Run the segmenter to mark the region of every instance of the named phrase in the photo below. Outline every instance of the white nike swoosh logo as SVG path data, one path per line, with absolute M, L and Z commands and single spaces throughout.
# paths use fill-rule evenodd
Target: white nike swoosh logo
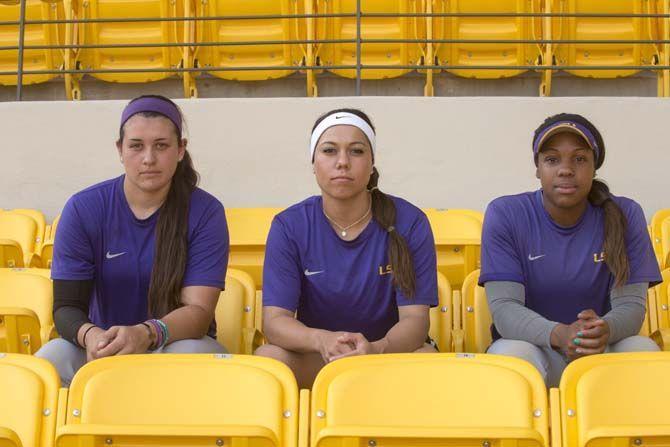
M 323 271 L 313 271 L 311 272 L 307 269 L 306 268 L 304 272 L 305 276 L 310 276 L 322 273 L 325 271 L 321 270 Z
M 541 258 L 547 255 L 545 254 L 544 254 L 536 256 L 531 256 L 529 253 L 528 257 L 529 261 L 533 261 Z
M 125 252 L 123 252 L 114 254 L 110 254 L 109 250 L 106 254 L 106 259 L 113 259 L 115 258 L 123 255 L 127 253 Z

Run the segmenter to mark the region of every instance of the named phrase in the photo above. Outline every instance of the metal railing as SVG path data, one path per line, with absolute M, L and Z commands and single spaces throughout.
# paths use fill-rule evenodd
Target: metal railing
M 437 12 L 367 13 L 362 10 L 361 0 L 356 0 L 356 11 L 351 13 L 262 14 L 256 15 L 161 17 L 26 20 L 26 0 L 20 0 L 18 21 L 0 21 L 0 29 L 4 26 L 19 26 L 18 45 L 0 46 L 0 51 L 18 51 L 17 70 L 0 71 L 0 76 L 17 76 L 16 100 L 22 99 L 24 77 L 31 75 L 69 75 L 128 73 L 187 73 L 239 71 L 286 71 L 355 70 L 355 95 L 361 95 L 362 70 L 509 70 L 549 72 L 557 70 L 577 71 L 582 70 L 634 70 L 670 71 L 670 63 L 666 54 L 663 62 L 641 65 L 558 65 L 552 60 L 540 64 L 506 65 L 439 64 L 433 63 L 388 65 L 363 63 L 363 44 L 415 44 L 419 45 L 450 44 L 532 44 L 539 46 L 587 44 L 598 45 L 670 45 L 670 35 L 656 39 L 554 39 L 550 38 L 516 39 L 437 39 L 433 38 L 397 39 L 370 39 L 362 37 L 365 20 L 378 18 L 408 18 L 432 20 L 439 18 L 498 18 L 559 19 L 596 18 L 657 19 L 656 27 L 660 30 L 670 28 L 670 13 L 637 13 L 633 14 L 599 13 L 531 12 L 501 13 Z M 214 21 L 338 19 L 356 19 L 356 37 L 349 39 L 321 39 L 317 38 L 255 41 L 212 41 L 117 44 L 102 44 L 68 43 L 52 45 L 25 45 L 26 27 L 32 25 L 83 25 L 97 23 L 205 22 Z M 24 70 L 25 51 L 35 50 L 81 50 L 127 48 L 184 48 L 279 45 L 330 45 L 335 44 L 355 44 L 356 64 L 325 65 L 304 63 L 295 65 L 183 67 L 183 63 L 177 67 L 104 69 L 100 68 L 64 68 L 40 70 Z M 313 0 L 299 0 L 309 2 Z

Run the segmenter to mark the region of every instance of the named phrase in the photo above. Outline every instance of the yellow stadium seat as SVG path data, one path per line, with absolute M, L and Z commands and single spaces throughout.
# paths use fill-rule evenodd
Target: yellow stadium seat
M 656 324 L 655 328 L 650 325 L 652 332 L 650 336 L 663 350 L 670 351 L 670 295 L 670 269 L 663 269 L 662 274 L 663 282 L 650 290 L 650 297 L 655 298 L 655 302 Z
M 183 42 L 184 28 L 183 21 L 146 22 L 138 21 L 121 23 L 112 21 L 81 24 L 68 24 L 68 43 L 74 45 L 117 45 L 178 43 Z M 183 48 L 179 46 L 133 48 L 124 47 L 106 48 L 84 48 L 66 53 L 65 62 L 66 69 L 105 70 L 140 69 L 144 70 L 173 69 L 181 65 Z M 183 1 L 157 0 L 65 0 L 68 19 L 123 19 L 184 17 Z M 90 75 L 106 82 L 139 83 L 157 81 L 174 75 L 173 72 L 152 71 L 152 72 L 94 73 Z M 66 77 L 66 88 L 70 99 L 80 99 L 79 81 L 80 75 Z
M 464 339 L 464 352 L 485 353 L 492 341 L 491 331 L 492 319 L 488 305 L 485 289 L 477 285 L 480 271 L 476 270 L 468 275 L 464 282 L 462 289 L 462 306 L 461 310 Z
M 47 225 L 45 232 L 44 241 L 41 247 L 40 255 L 40 259 L 43 267 L 48 269 L 52 268 L 51 267 L 53 256 L 53 248 L 57 226 L 59 221 L 60 215 L 58 215 L 54 220 L 51 225 Z
M 252 45 L 205 46 L 195 50 L 197 65 L 205 71 L 210 67 L 218 68 L 271 67 L 284 67 L 304 65 L 305 44 L 264 44 Z M 238 42 L 306 40 L 304 19 L 259 19 L 242 20 L 211 20 L 198 22 L 197 36 L 202 36 L 202 41 L 227 43 Z M 196 3 L 198 17 L 290 15 L 304 14 L 303 2 L 284 0 L 258 0 L 251 2 L 247 0 L 214 0 Z M 297 69 L 274 70 L 269 69 L 210 71 L 209 74 L 223 79 L 245 81 L 264 80 L 285 77 L 297 71 Z
M 670 313 L 669 309 L 670 303 L 670 298 L 668 295 L 670 291 L 670 268 L 662 270 L 662 283 L 654 287 L 657 309 L 657 324 L 658 328 L 670 328 Z
M 9 239 L 0 239 L 0 268 L 5 268 L 24 267 L 24 253 L 20 245 L 16 241 Z
M 0 447 L 52 447 L 56 424 L 60 380 L 54 367 L 46 360 L 27 355 L 0 353 L 0 394 L 2 402 L 0 406 Z
M 660 236 L 661 241 L 660 262 L 661 260 L 660 266 L 662 269 L 665 268 L 670 267 L 670 259 L 669 261 L 670 253 L 670 216 L 662 221 L 661 225 L 661 229 Z
M 0 351 L 3 351 L 3 343 L 7 351 L 9 346 L 19 347 L 21 352 L 34 353 L 45 343 L 55 336 L 53 317 L 53 290 L 51 281 L 43 275 L 19 272 L 8 269 L 0 269 L 0 317 L 3 321 L 0 325 Z M 35 334 L 34 327 L 39 327 L 39 331 Z M 6 320 L 5 316 L 12 317 Z
M 559 412 L 561 421 L 562 447 L 578 447 L 648 445 L 667 445 L 670 440 L 670 414 L 667 410 L 667 404 L 670 400 L 670 387 L 665 385 L 670 374 L 670 359 L 666 353 L 637 352 L 587 356 L 570 363 L 562 374 L 559 390 L 560 398 L 560 408 L 552 407 L 552 412 Z
M 648 288 L 647 297 L 647 310 L 645 314 L 645 319 L 639 334 L 645 336 L 650 337 L 658 328 L 658 315 L 657 308 L 656 287 Z
M 69 388 L 64 423 L 56 428 L 56 446 L 61 447 L 102 446 L 108 445 L 127 446 L 208 446 L 295 447 L 297 443 L 299 409 L 297 384 L 291 370 L 280 362 L 267 358 L 218 354 L 181 354 L 159 355 L 144 354 L 103 358 L 87 364 L 78 371 Z
M 230 238 L 230 257 L 228 267 L 233 269 L 242 270 L 250 274 L 257 288 L 262 290 L 262 273 L 266 240 L 274 216 L 282 210 L 281 208 L 226 208 L 226 216 Z
M 260 345 L 259 340 L 260 335 L 254 327 L 256 308 L 256 290 L 251 276 L 244 271 L 228 269 L 227 273 L 225 290 L 221 292 L 216 310 L 217 334 L 217 339 L 230 353 L 251 355 L 256 347 Z
M 0 352 L 6 352 L 32 355 L 42 346 L 39 319 L 35 313 L 28 309 L 20 307 L 4 307 L 0 306 Z
M 9 260 L 5 260 L 6 264 L 0 265 L 0 267 L 21 267 L 25 266 L 32 267 L 41 265 L 41 261 L 39 257 L 35 252 L 35 243 L 38 232 L 36 223 L 32 218 L 25 215 L 9 211 L 4 212 L 0 212 L 0 251 L 8 253 L 0 256 L 0 258 L 6 258 L 14 261 L 14 265 L 10 265 Z M 23 254 L 22 264 L 17 263 L 16 253 L 19 247 Z
M 553 44 L 555 62 L 557 66 L 576 66 L 583 69 L 567 69 L 566 71 L 576 76 L 598 78 L 610 78 L 631 76 L 640 70 L 627 68 L 629 66 L 652 66 L 658 64 L 658 51 L 653 44 L 614 44 L 606 43 L 602 44 L 582 43 L 560 44 Z M 658 38 L 655 24 L 651 18 L 603 17 L 557 17 L 552 19 L 552 38 L 564 40 L 648 40 Z M 612 14 L 642 14 L 654 12 L 649 5 L 654 2 L 643 0 L 621 0 L 617 1 L 601 0 L 553 0 L 553 13 L 585 14 L 589 13 Z M 590 69 L 595 66 L 614 66 L 621 67 L 613 70 Z
M 40 24 L 26 25 L 24 42 L 24 46 L 51 45 L 62 45 L 64 41 L 64 24 Z M 23 70 L 60 70 L 63 65 L 63 49 L 45 50 L 38 50 L 30 49 L 24 51 Z M 62 20 L 64 16 L 63 3 L 59 2 L 48 3 L 40 0 L 27 0 L 26 9 L 26 20 Z M 0 46 L 18 46 L 19 40 L 19 25 L 14 25 L 0 26 Z M 0 54 L 0 71 L 18 71 L 18 50 L 2 50 Z M 15 5 L 0 2 L 0 21 L 18 21 L 20 16 L 20 8 L 18 0 Z M 45 82 L 57 76 L 56 74 L 35 74 L 33 75 L 24 75 L 22 82 L 24 85 Z M 0 76 L 0 85 L 16 85 L 18 81 L 16 75 Z
M 522 73 L 527 70 L 504 68 L 510 66 L 540 65 L 542 49 L 538 44 L 500 43 L 441 43 L 436 45 L 436 52 L 440 65 L 446 65 L 446 71 L 461 77 L 488 79 L 511 77 Z M 542 38 L 541 18 L 519 17 L 463 17 L 438 17 L 434 19 L 434 26 L 437 39 L 490 40 L 529 40 Z M 541 12 L 540 0 L 521 1 L 515 0 L 492 1 L 488 0 L 436 0 L 433 12 L 442 13 L 499 13 L 503 14 Z M 476 69 L 475 66 L 495 66 L 501 69 Z M 474 67 L 463 69 L 449 69 L 449 65 Z
M 414 66 L 418 68 L 424 63 L 422 59 L 425 54 L 425 45 L 421 43 L 362 43 L 361 48 L 361 64 L 388 67 L 361 70 L 361 79 L 381 79 L 398 77 L 410 72 L 412 68 L 392 68 L 396 66 Z M 426 39 L 425 19 L 413 17 L 368 17 L 361 20 L 361 39 Z M 317 46 L 316 53 L 322 66 L 337 75 L 349 78 L 356 78 L 356 69 L 328 68 L 332 66 L 345 65 L 355 66 L 357 61 L 356 42 L 347 43 L 321 44 Z M 317 35 L 318 39 L 341 40 L 355 40 L 357 36 L 356 17 L 351 17 L 317 18 Z M 415 0 L 361 0 L 361 9 L 362 13 L 386 13 L 407 14 L 423 12 L 422 2 Z M 356 0 L 337 0 L 331 1 L 317 0 L 317 10 L 319 14 L 356 14 Z
M 60 218 L 60 214 L 55 217 L 55 218 L 53 222 L 45 228 L 45 234 L 44 241 L 51 240 L 51 241 L 55 240 L 55 236 L 58 223 Z
M 479 267 L 481 241 L 482 221 L 472 211 L 464 212 L 457 210 L 442 210 L 428 209 L 426 213 L 433 232 L 436 246 L 438 271 L 444 274 L 454 288 L 460 289 L 466 276 Z
M 41 249 L 41 246 L 45 239 L 46 224 L 46 220 L 43 213 L 41 211 L 33 209 L 13 209 L 9 212 L 25 215 L 33 219 L 37 226 L 36 234 L 35 238 L 34 251 L 38 253 Z
M 310 411 L 310 447 L 371 446 L 484 446 L 493 445 L 548 446 L 548 410 L 546 389 L 540 374 L 531 364 L 515 358 L 489 355 L 437 354 L 412 354 L 371 355 L 344 358 L 328 364 L 319 372 L 313 387 Z
M 53 245 L 54 245 L 53 241 L 46 241 L 42 246 L 40 257 L 41 263 L 44 268 L 50 269 L 52 265 L 53 253 Z
M 659 265 L 662 269 L 665 268 L 663 256 L 662 231 L 662 225 L 664 220 L 670 216 L 670 208 L 657 211 L 652 217 L 650 227 L 650 229 L 653 247 L 656 254 Z
M 440 352 L 447 352 L 451 351 L 451 344 L 453 321 L 452 292 L 451 286 L 445 276 L 438 272 L 437 276 L 438 288 L 438 306 L 430 309 L 430 329 L 429 336 L 436 342 Z
M 667 42 L 657 46 L 657 50 L 660 58 L 660 65 L 666 66 L 670 66 L 670 24 L 668 20 L 664 20 L 659 18 L 660 19 L 655 19 L 657 24 L 657 34 L 651 34 Z M 659 96 L 667 97 L 670 96 L 670 70 L 663 70 L 658 73 L 659 79 L 659 85 L 658 90 Z M 656 0 L 654 13 L 663 14 L 670 14 L 670 3 L 666 0 Z

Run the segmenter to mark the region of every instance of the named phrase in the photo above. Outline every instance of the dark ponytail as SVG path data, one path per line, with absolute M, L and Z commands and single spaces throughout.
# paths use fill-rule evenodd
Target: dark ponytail
M 589 202 L 594 206 L 598 206 L 603 208 L 604 221 L 604 244 L 603 248 L 605 255 L 605 261 L 609 269 L 615 277 L 615 286 L 620 286 L 625 285 L 628 280 L 630 269 L 625 243 L 625 234 L 627 226 L 627 220 L 620 208 L 612 199 L 608 186 L 602 181 L 594 179 L 588 197 Z
M 376 167 L 373 167 L 373 172 L 368 183 L 367 187 L 371 195 L 371 203 L 372 215 L 379 225 L 389 233 L 389 240 L 387 254 L 393 273 L 393 284 L 399 288 L 404 295 L 410 298 L 414 297 L 416 286 L 416 277 L 412 257 L 407 243 L 403 236 L 396 230 L 396 208 L 392 199 L 378 188 L 379 173 Z M 374 127 L 369 117 L 363 112 L 356 109 L 344 108 L 330 111 L 318 118 L 313 127 L 312 132 L 323 119 L 335 113 L 350 113 L 356 115 L 368 123 L 374 131 Z
M 605 261 L 614 278 L 615 287 L 625 285 L 628 280 L 630 272 L 630 267 L 625 244 L 625 235 L 627 227 L 627 220 L 621 209 L 614 201 L 606 183 L 600 180 L 594 179 L 588 197 L 589 202 L 594 206 L 602 208 L 604 217 L 604 239 L 603 248 L 605 255 Z M 565 121 L 575 122 L 587 128 L 594 137 L 599 148 L 599 153 L 595 162 L 595 170 L 599 169 L 605 161 L 605 146 L 602 136 L 596 127 L 582 115 L 562 113 L 547 118 L 544 122 L 535 132 L 534 141 L 543 130 L 556 122 Z M 537 154 L 534 160 L 537 166 Z
M 377 188 L 379 177 L 378 169 L 375 166 L 367 187 L 371 194 L 372 212 L 373 217 L 379 224 L 383 228 L 389 232 L 388 257 L 393 271 L 394 285 L 400 288 L 404 295 L 411 298 L 413 297 L 416 289 L 416 284 L 415 272 L 412 257 L 405 239 L 395 228 L 396 218 L 396 210 L 395 205 L 391 198 Z
M 155 245 L 154 258 L 148 294 L 148 305 L 150 317 L 161 318 L 172 311 L 182 306 L 181 299 L 182 284 L 188 257 L 188 222 L 190 198 L 199 181 L 199 176 L 194 167 L 189 153 L 186 149 L 182 160 L 178 163 L 165 201 L 160 209 L 155 231 Z M 155 112 L 140 112 L 140 116 L 151 117 L 164 116 Z M 182 134 L 178 127 L 174 126 L 178 144 L 182 145 Z M 153 97 L 162 99 L 171 103 L 179 110 L 178 106 L 167 98 L 155 95 L 148 95 L 140 97 Z M 124 131 L 121 127 L 119 141 L 123 141 Z

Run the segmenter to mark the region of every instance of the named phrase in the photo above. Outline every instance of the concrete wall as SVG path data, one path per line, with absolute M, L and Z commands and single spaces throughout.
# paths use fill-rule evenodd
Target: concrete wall
M 582 78 L 560 71 L 553 75 L 551 97 L 579 96 L 657 97 L 657 78 L 655 72 L 645 71 L 625 78 L 604 79 Z M 474 79 L 459 77 L 443 71 L 434 76 L 434 96 L 519 96 L 538 97 L 541 79 L 539 72 L 529 72 L 509 78 L 497 79 Z M 268 81 L 241 82 L 221 79 L 206 75 L 197 78 L 199 98 L 306 97 L 306 75 L 297 73 L 287 77 Z M 182 78 L 174 77 L 151 83 L 107 83 L 86 75 L 80 82 L 83 100 L 129 99 L 142 94 L 158 93 L 177 98 L 184 98 Z M 364 96 L 424 96 L 425 75 L 417 72 L 412 72 L 397 78 L 362 81 L 361 91 Z M 23 87 L 22 100 L 27 101 L 66 100 L 63 78 L 58 77 L 48 82 Z M 325 98 L 355 95 L 355 81 L 325 72 L 317 76 L 319 95 Z M 14 101 L 16 97 L 16 86 L 0 86 L 0 101 Z
M 670 118 L 670 102 L 653 98 L 549 98 L 491 97 L 427 98 L 413 97 L 206 99 L 180 101 L 188 121 L 191 153 L 202 176 L 201 186 L 221 199 L 226 207 L 286 206 L 317 192 L 308 157 L 309 130 L 318 114 L 336 107 L 351 106 L 362 108 L 371 115 L 378 129 L 378 162 L 383 190 L 406 198 L 422 207 L 483 209 L 496 196 L 538 188 L 530 147 L 531 133 L 547 115 L 564 111 L 581 113 L 591 118 L 604 134 L 608 158 L 599 173 L 617 194 L 632 197 L 640 202 L 649 218 L 659 208 L 670 207 L 668 193 L 670 158 L 667 135 Z M 118 130 L 118 120 L 125 101 L 52 102 L 0 103 L 0 116 L 4 132 L 0 176 L 0 208 L 30 207 L 43 210 L 51 220 L 71 194 L 91 184 L 123 173 L 114 144 Z

